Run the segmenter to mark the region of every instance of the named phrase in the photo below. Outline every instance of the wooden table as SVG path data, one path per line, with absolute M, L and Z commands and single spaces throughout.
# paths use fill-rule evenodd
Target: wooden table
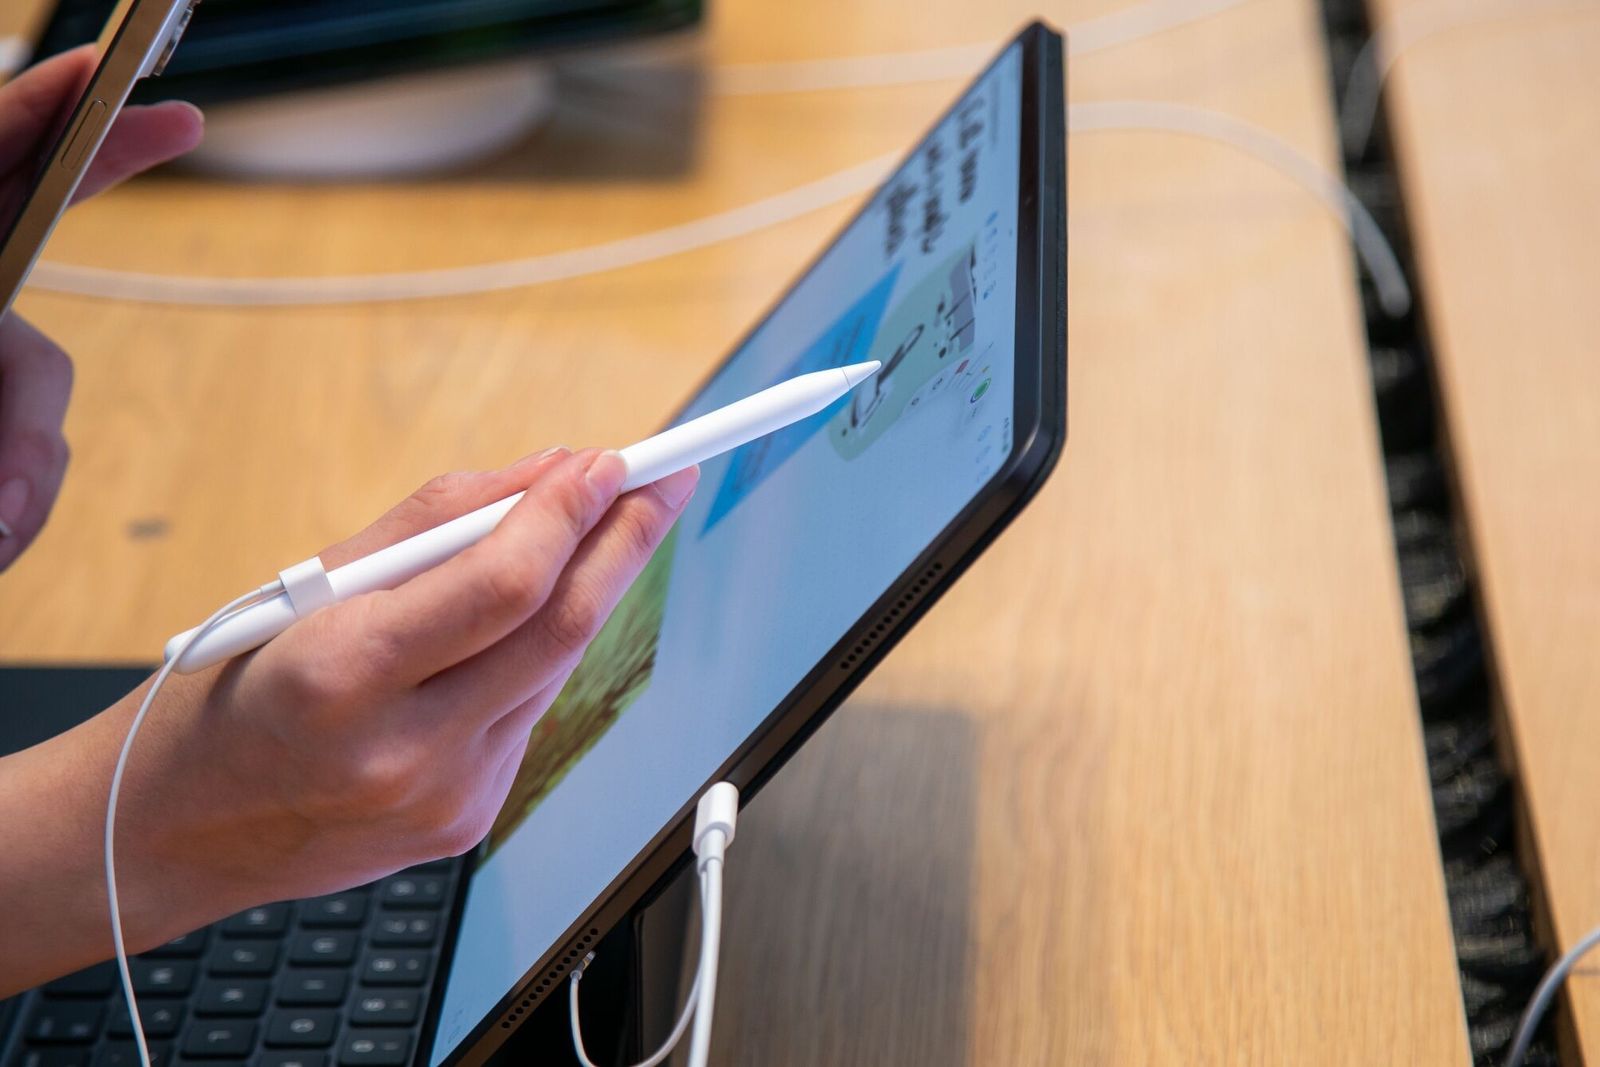
M 1254 160 L 1203 142 L 1143 134 L 1096 134 L 1071 145 L 1071 440 L 1059 472 L 1035 504 L 752 807 L 733 856 L 717 1055 L 722 1063 L 1467 1063 L 1468 1057 L 1346 237 L 1317 203 Z M 659 263 L 511 293 L 412 304 L 261 311 L 179 309 L 30 294 L 20 305 L 78 356 L 74 467 L 53 523 L 29 556 L 0 581 L 0 659 L 89 661 L 143 659 L 241 583 L 344 535 L 438 470 L 499 463 L 547 442 L 619 441 L 660 419 L 846 216 L 842 204 L 752 236 Z M 689 167 L 676 175 L 642 165 L 595 178 L 536 157 L 455 179 L 354 187 L 239 187 L 176 177 L 142 183 L 77 212 L 50 249 L 57 261 L 180 274 L 341 273 L 472 263 L 600 242 L 737 206 L 908 145 L 962 87 L 959 78 L 915 86 L 705 99 Z M 1219 108 L 1263 125 L 1327 163 L 1334 150 L 1318 17 L 1310 0 L 1253 0 L 1224 16 L 1075 63 L 1072 99 L 1165 98 Z M 764 62 L 999 41 L 1036 8 L 1019 0 L 930 6 L 911 0 L 768 3 L 717 3 L 704 48 L 709 63 Z M 561 114 L 555 136 L 647 146 L 670 104 L 645 99 L 593 130 L 593 116 Z M 1069 26 L 1114 5 L 1076 0 L 1047 4 L 1046 15 Z
M 1486 10 L 1492 17 L 1420 40 L 1402 56 L 1389 89 L 1391 119 L 1435 342 L 1439 382 L 1508 740 L 1527 823 L 1532 882 L 1542 895 L 1551 945 L 1563 950 L 1600 923 L 1600 840 L 1594 814 L 1600 804 L 1600 658 L 1600 334 L 1600 108 L 1592 59 L 1600 49 L 1600 11 L 1590 6 L 1543 4 L 1515 17 L 1503 6 Z M 1600 1058 L 1600 964 L 1590 961 L 1568 983 L 1573 1037 L 1587 1063 Z M 1428 26 L 1427 4 L 1387 0 L 1378 7 Z

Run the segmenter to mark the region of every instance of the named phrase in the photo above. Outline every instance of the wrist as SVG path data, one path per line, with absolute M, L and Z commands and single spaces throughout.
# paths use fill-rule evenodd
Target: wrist
M 137 708 L 137 694 L 70 731 L 0 762 L 0 854 L 6 855 L 6 871 L 0 885 L 0 991 L 1 997 L 110 957 L 112 946 L 104 858 L 104 833 L 110 780 L 127 726 Z M 116 836 L 119 896 L 129 952 L 146 950 L 228 912 L 236 896 L 215 881 L 181 844 L 185 820 L 182 806 L 164 818 L 161 800 L 139 768 L 149 766 L 141 756 L 161 757 L 159 742 L 146 750 L 142 735 L 127 777 Z
M 252 764 L 265 756 L 234 730 L 213 675 L 169 678 L 143 724 L 128 763 L 118 806 L 115 844 L 119 894 L 131 952 L 148 948 L 250 906 L 296 895 L 292 857 L 303 834 L 297 822 L 261 785 L 273 779 Z M 107 736 L 100 741 L 115 759 L 149 684 L 145 684 L 100 717 Z M 102 823 L 108 786 L 99 790 Z

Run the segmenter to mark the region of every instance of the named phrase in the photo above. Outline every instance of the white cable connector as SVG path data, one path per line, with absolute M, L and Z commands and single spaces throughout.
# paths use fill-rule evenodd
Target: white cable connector
M 734 840 L 740 795 L 734 785 L 723 781 L 705 792 L 698 803 L 692 840 L 701 892 L 701 951 L 693 983 L 681 1013 L 670 1035 L 655 1053 L 633 1067 L 656 1067 L 666 1061 L 681 1041 L 692 1019 L 695 1028 L 687 1067 L 705 1067 L 709 1050 L 721 930 L 722 870 L 726 848 Z M 573 971 L 569 983 L 569 1015 L 575 1053 L 582 1067 L 597 1067 L 587 1053 L 582 1036 L 579 1003 L 579 983 L 595 955 L 591 951 Z
M 702 870 L 706 857 L 713 856 L 720 861 L 726 849 L 734 840 L 738 813 L 739 795 L 737 788 L 725 781 L 714 786 L 703 795 L 698 803 L 693 838 L 693 849 Z M 722 836 L 719 842 L 708 837 L 714 831 L 721 831 Z
M 720 946 L 724 855 L 735 836 L 739 798 L 737 788 L 724 781 L 712 787 L 701 799 L 697 807 L 693 846 L 702 885 L 702 929 L 700 971 L 687 1067 L 705 1067 L 709 1057 L 717 981 Z

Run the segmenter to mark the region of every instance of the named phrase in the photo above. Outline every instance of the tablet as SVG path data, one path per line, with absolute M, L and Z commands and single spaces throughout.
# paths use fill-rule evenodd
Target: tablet
M 512 792 L 466 879 L 423 1047 L 431 1065 L 482 1063 L 542 998 L 558 989 L 583 954 L 687 856 L 695 801 L 715 781 L 733 781 L 748 799 L 1025 504 L 1052 469 L 1065 439 L 1065 281 L 1063 76 L 1060 37 L 1037 23 L 1011 42 L 696 395 L 679 418 L 689 419 L 801 373 L 873 359 L 885 363 L 875 380 L 811 419 L 704 465 L 700 491 L 536 730 Z

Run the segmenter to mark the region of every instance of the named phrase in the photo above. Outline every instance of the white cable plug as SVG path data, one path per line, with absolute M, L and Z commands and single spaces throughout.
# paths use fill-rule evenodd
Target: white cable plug
M 675 1051 L 692 1019 L 695 1028 L 687 1067 L 704 1067 L 709 1050 L 721 932 L 722 870 L 726 848 L 734 840 L 740 796 L 736 787 L 724 781 L 707 790 L 698 803 L 692 841 L 700 884 L 701 912 L 701 950 L 694 980 L 680 1015 L 670 1035 L 655 1053 L 633 1067 L 657 1067 Z M 596 1067 L 586 1050 L 582 1036 L 579 1002 L 579 982 L 595 955 L 591 951 L 574 970 L 569 981 L 569 1014 L 575 1052 L 582 1067 Z
M 701 799 L 697 807 L 694 848 L 703 891 L 703 907 L 700 971 L 689 1056 L 686 1067 L 704 1067 L 708 1061 L 716 992 L 720 946 L 724 855 L 735 836 L 739 798 L 737 788 L 725 782 L 714 786 Z
M 234 612 L 261 599 L 277 595 L 283 590 L 282 581 L 274 581 L 235 599 L 214 613 L 188 637 L 178 655 L 166 661 L 156 674 L 152 683 L 131 723 L 114 769 L 108 797 L 104 839 L 104 860 L 109 912 L 116 962 L 126 1000 L 140 1063 L 144 1067 L 152 1067 L 149 1049 L 135 995 L 125 942 L 115 870 L 114 842 L 117 806 L 126 769 L 134 742 L 157 696 L 184 652 L 215 626 Z

